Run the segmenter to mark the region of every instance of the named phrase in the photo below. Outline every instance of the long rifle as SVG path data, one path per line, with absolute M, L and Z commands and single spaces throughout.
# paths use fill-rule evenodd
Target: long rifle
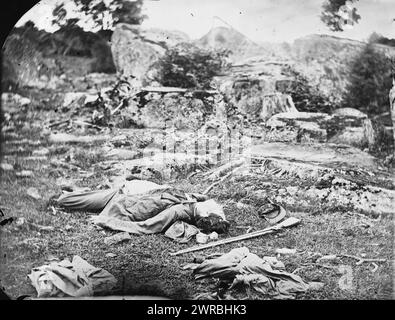
M 199 246 L 194 247 L 181 250 L 169 254 L 173 256 L 182 254 L 201 250 L 221 245 L 238 241 L 249 239 L 268 234 L 281 230 L 281 229 L 290 227 L 296 225 L 300 223 L 300 219 L 293 217 L 291 217 L 274 226 L 269 227 L 261 230 L 258 230 L 254 232 L 241 235 L 234 237 L 229 238 L 220 240 Z

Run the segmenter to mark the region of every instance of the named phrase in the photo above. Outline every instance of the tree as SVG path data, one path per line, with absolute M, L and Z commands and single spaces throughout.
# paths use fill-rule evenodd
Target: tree
M 295 80 L 288 87 L 283 90 L 278 90 L 284 93 L 289 94 L 291 96 L 295 106 L 298 111 L 307 112 L 322 112 L 327 113 L 333 110 L 334 108 L 333 104 L 328 97 L 323 96 L 320 92 L 318 88 L 311 86 L 306 78 L 302 74 L 290 67 L 286 67 L 281 71 L 293 78 Z
M 71 17 L 70 12 L 66 9 L 65 2 L 62 2 L 54 8 L 53 13 L 54 18 L 52 22 L 55 25 L 59 26 L 61 28 L 68 25 L 83 22 L 88 24 L 94 28 L 101 30 L 110 30 L 118 23 L 141 24 L 146 17 L 142 12 L 143 0 L 109 0 L 105 1 L 101 0 L 72 0 L 74 4 L 74 10 L 72 11 L 78 12 L 78 17 Z
M 392 77 L 393 89 L 389 94 L 390 98 L 390 112 L 393 131 L 394 144 L 395 142 L 395 110 L 391 98 L 395 89 L 395 82 L 394 61 L 388 62 L 384 62 L 383 57 L 375 57 L 373 45 L 369 43 L 364 50 L 359 58 L 354 63 L 350 77 L 351 83 L 348 88 L 348 92 L 350 96 L 346 99 L 352 104 L 356 106 L 358 101 L 361 102 L 364 100 L 368 104 L 366 106 L 368 114 L 374 110 L 384 108 L 383 106 L 388 105 L 388 93 L 391 87 L 389 79 Z M 321 16 L 321 20 L 333 31 L 343 31 L 345 26 L 344 21 L 344 17 L 351 23 L 347 24 L 352 26 L 359 21 L 361 17 L 352 5 L 359 0 L 327 0 L 323 5 L 323 10 Z M 371 68 L 375 66 L 379 67 L 374 74 L 373 78 L 368 80 L 366 84 L 359 81 L 367 78 L 369 74 L 373 75 Z M 366 92 L 362 90 L 362 87 L 375 95 L 373 97 L 369 96 Z M 377 40 L 377 36 L 373 35 L 370 40 Z M 392 45 L 391 39 L 388 39 L 389 45 Z M 380 65 L 379 61 L 383 61 L 385 65 Z M 359 91 L 362 97 L 357 97 Z M 385 73 L 379 74 L 380 70 Z M 392 74 L 388 77 L 388 73 Z
M 357 13 L 357 9 L 352 5 L 359 0 L 326 0 L 323 5 L 323 9 L 321 15 L 321 20 L 333 31 L 342 31 L 347 28 L 353 26 L 360 20 L 361 16 Z
M 358 109 L 366 113 L 371 116 L 380 114 L 389 111 L 388 100 L 388 93 L 391 88 L 392 83 L 391 64 L 391 60 L 383 53 L 375 49 L 374 44 L 369 42 L 362 51 L 355 59 L 351 65 L 349 79 L 349 84 L 346 90 L 346 94 L 344 98 L 344 102 L 346 106 Z
M 227 67 L 227 61 L 226 59 L 229 53 L 228 51 L 218 51 L 203 49 L 188 43 L 182 43 L 175 47 L 168 49 L 164 57 L 163 57 L 156 63 L 158 71 L 153 79 L 165 86 L 172 86 L 186 88 L 209 89 L 212 78 L 218 75 Z

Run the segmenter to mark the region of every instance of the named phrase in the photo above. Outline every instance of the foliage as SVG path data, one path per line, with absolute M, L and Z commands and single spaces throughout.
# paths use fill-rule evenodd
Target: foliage
M 360 20 L 361 16 L 357 13 L 357 9 L 351 5 L 359 0 L 328 0 L 322 5 L 321 20 L 333 31 L 342 31 L 346 28 L 355 24 Z
M 294 80 L 290 86 L 283 91 L 291 96 L 295 106 L 298 111 L 307 112 L 323 112 L 330 113 L 336 107 L 329 97 L 324 96 L 319 90 L 319 89 L 310 85 L 305 77 L 295 70 L 291 68 L 283 71 L 290 75 Z
M 385 45 L 395 47 L 395 39 L 382 36 L 382 35 L 375 32 L 374 32 L 370 35 L 369 40 L 369 42 L 374 43 L 382 44 Z
M 103 41 L 99 41 L 94 43 L 91 50 L 92 50 L 92 54 L 95 58 L 91 65 L 91 72 L 111 73 L 115 73 L 116 71 L 115 65 L 113 61 L 111 49 L 107 42 Z
M 368 43 L 360 54 L 353 61 L 349 75 L 349 84 L 346 89 L 346 93 L 344 97 L 344 104 L 348 107 L 356 108 L 370 115 L 377 115 L 389 111 L 388 93 L 392 85 L 392 64 L 390 59 L 383 53 L 375 49 L 373 43 Z
M 154 77 L 155 80 L 165 86 L 171 86 L 185 88 L 209 89 L 213 77 L 219 75 L 222 71 L 228 67 L 227 58 L 230 52 L 226 51 L 218 51 L 203 49 L 188 43 L 182 43 L 172 48 L 168 49 L 166 53 L 155 65 L 158 71 Z
M 143 0 L 128 1 L 120 0 L 111 0 L 107 1 L 97 0 L 73 0 L 74 4 L 74 11 L 79 13 L 83 17 L 70 17 L 70 13 L 65 6 L 65 1 L 58 4 L 53 11 L 53 18 L 52 23 L 62 28 L 62 27 L 82 21 L 96 28 L 103 30 L 112 29 L 116 24 L 121 22 L 133 24 L 141 24 L 146 17 L 142 12 Z

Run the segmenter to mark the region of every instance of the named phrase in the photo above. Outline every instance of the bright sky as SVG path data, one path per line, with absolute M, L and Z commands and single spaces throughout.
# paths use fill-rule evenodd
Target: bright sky
M 213 16 L 218 16 L 251 39 L 258 42 L 267 41 L 275 42 L 290 41 L 309 34 L 331 34 L 336 36 L 360 40 L 366 40 L 370 34 L 374 31 L 390 38 L 395 38 L 395 0 L 359 0 L 356 4 L 359 13 L 362 17 L 359 23 L 353 29 L 338 33 L 330 32 L 319 19 L 323 0 L 145 0 L 144 12 L 149 17 L 142 26 L 184 31 L 193 39 L 199 38 L 208 32 L 213 25 Z M 31 19 L 40 27 L 50 30 L 51 12 L 54 5 L 58 0 L 42 0 L 19 20 L 16 25 L 20 25 Z

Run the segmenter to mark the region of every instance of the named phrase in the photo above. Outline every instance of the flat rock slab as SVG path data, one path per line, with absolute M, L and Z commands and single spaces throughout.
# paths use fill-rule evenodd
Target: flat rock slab
M 105 161 L 100 164 L 122 174 L 130 173 L 133 168 L 147 168 L 152 169 L 160 173 L 165 177 L 170 177 L 173 173 L 177 171 L 177 168 L 185 168 L 196 165 L 203 165 L 214 164 L 211 156 L 203 156 L 180 153 L 159 153 L 154 155 L 131 160 L 111 161 Z
M 280 159 L 297 162 L 314 164 L 333 168 L 333 167 L 337 168 L 339 164 L 350 169 L 354 169 L 357 167 L 367 170 L 376 171 L 378 170 L 378 166 L 376 162 L 376 158 L 369 154 L 356 148 L 342 145 L 326 144 L 295 144 L 279 143 L 267 143 L 254 146 L 251 147 L 244 153 L 247 158 L 258 159 L 267 159 L 271 158 Z
M 331 205 L 348 207 L 360 212 L 377 216 L 383 214 L 392 214 L 395 197 L 395 192 L 393 182 L 393 175 L 380 169 L 374 157 L 362 151 L 352 147 L 345 147 L 340 145 L 322 144 L 317 145 L 273 143 L 267 143 L 261 145 L 253 146 L 244 154 L 247 162 L 252 161 L 247 167 L 247 172 L 239 172 L 242 174 L 263 175 L 275 177 L 295 177 L 301 180 L 312 179 L 316 181 L 316 185 L 306 189 L 290 188 L 284 189 L 285 194 L 280 194 L 273 200 L 287 206 L 292 206 L 297 204 L 309 207 L 317 205 L 317 201 Z
M 99 141 L 107 141 L 111 139 L 111 137 L 107 135 L 98 135 L 80 136 L 64 133 L 57 133 L 55 134 L 51 134 L 48 139 L 50 143 L 91 143 Z

